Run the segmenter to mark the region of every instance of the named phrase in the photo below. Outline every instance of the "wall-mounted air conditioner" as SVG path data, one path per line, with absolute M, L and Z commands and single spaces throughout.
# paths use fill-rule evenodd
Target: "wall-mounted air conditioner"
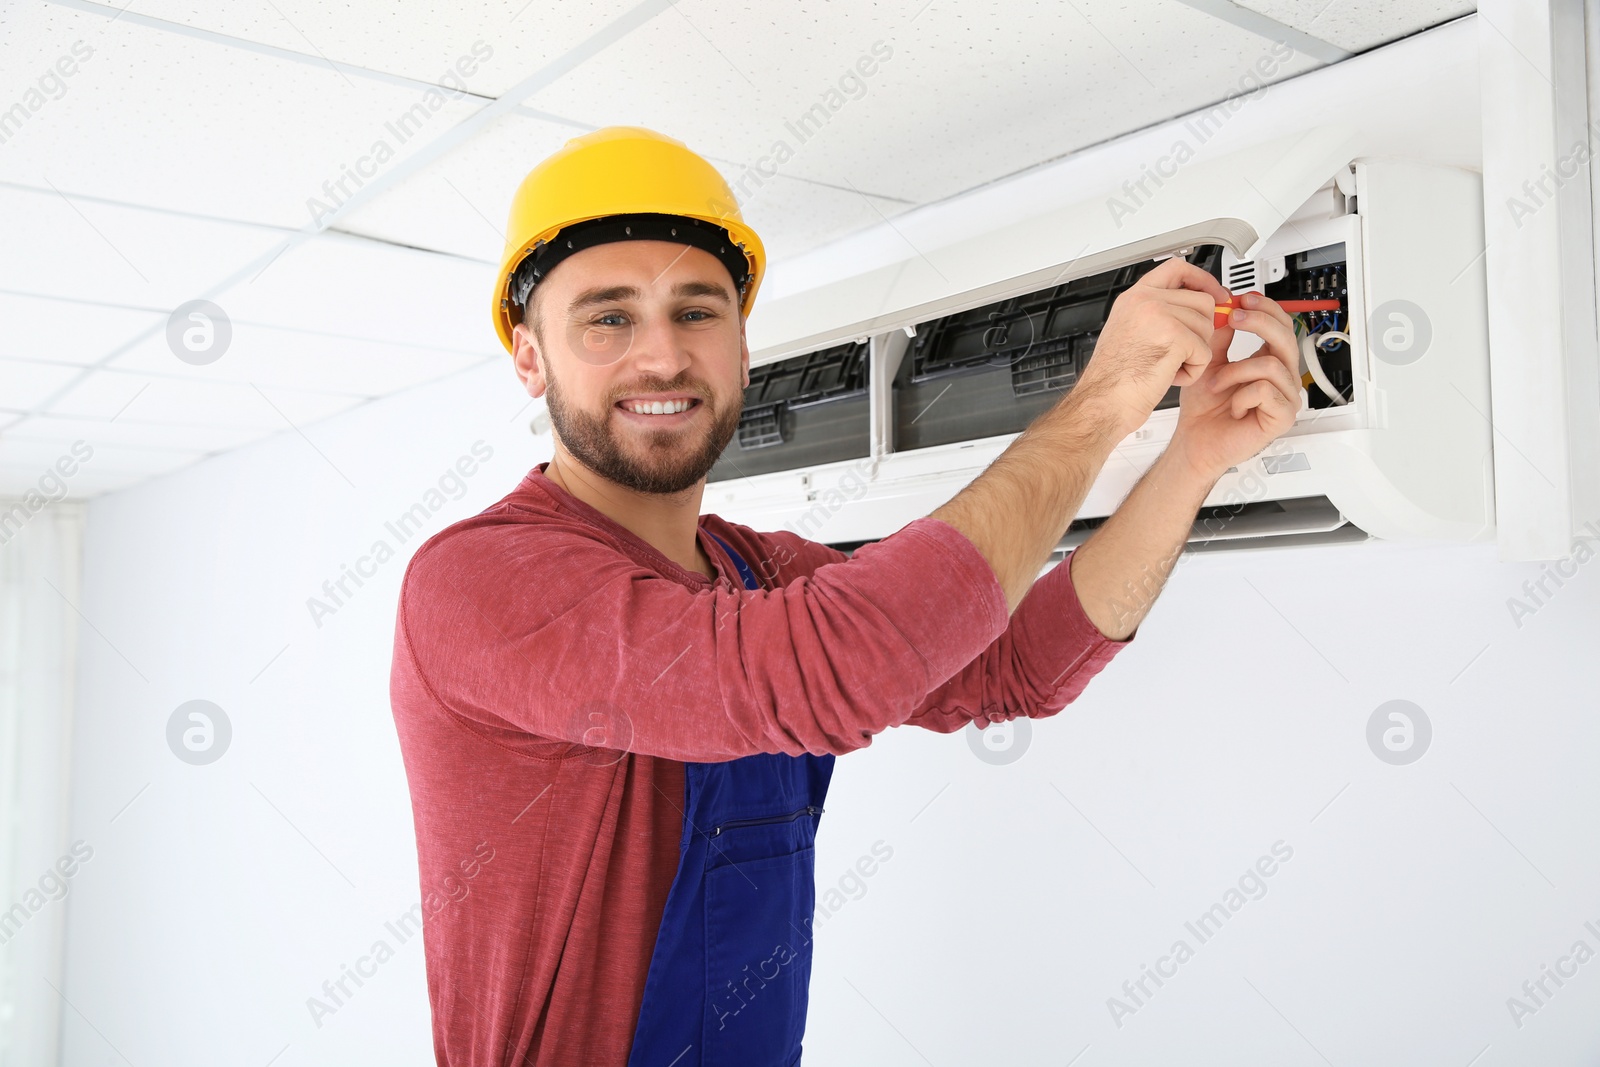
M 1494 518 L 1481 185 L 1475 173 L 1402 161 L 1360 158 L 1351 136 L 1323 129 L 1181 170 L 1127 210 L 1110 210 L 1103 196 L 769 303 L 750 321 L 751 381 L 738 434 L 710 476 L 703 507 L 760 529 L 784 528 L 846 548 L 885 536 L 943 504 L 993 460 L 1038 415 L 1070 391 L 1089 358 L 1113 299 L 1163 258 L 1182 254 L 1238 292 L 1257 287 L 1275 298 L 1338 299 L 1339 310 L 1305 314 L 1306 402 L 1294 427 L 1260 454 L 1223 475 L 1196 521 L 1190 540 L 1209 548 L 1364 540 L 1370 537 L 1464 542 L 1492 539 Z M 1111 512 L 1167 444 L 1178 415 L 1175 387 L 1142 427 L 1117 445 L 1060 548 L 1078 543 Z M 1249 356 L 1260 341 L 1241 333 L 1229 357 Z

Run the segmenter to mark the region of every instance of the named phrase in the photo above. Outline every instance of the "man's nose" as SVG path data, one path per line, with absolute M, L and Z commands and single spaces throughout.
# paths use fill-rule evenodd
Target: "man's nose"
M 635 370 L 648 370 L 664 379 L 671 380 L 688 367 L 691 361 L 684 339 L 669 316 L 648 316 L 635 325 L 633 343 L 628 358 Z

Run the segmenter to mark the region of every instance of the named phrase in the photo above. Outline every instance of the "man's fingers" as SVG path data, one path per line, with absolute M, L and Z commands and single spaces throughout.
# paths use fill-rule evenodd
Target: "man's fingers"
M 1249 292 L 1240 299 L 1248 305 L 1237 312 L 1241 317 L 1238 327 L 1257 334 L 1284 363 L 1294 377 L 1298 379 L 1300 363 L 1300 348 L 1294 318 L 1276 302 L 1257 292 Z
M 1298 389 L 1298 381 L 1274 354 L 1264 349 L 1245 359 L 1232 361 L 1213 370 L 1212 385 L 1219 391 L 1252 381 L 1264 379 L 1270 380 L 1286 390 L 1286 395 L 1292 397 Z
M 1202 310 L 1178 301 L 1167 305 L 1173 317 L 1204 341 L 1209 341 L 1214 329 L 1214 313 L 1208 298 L 1204 298 L 1209 305 Z M 1193 296 L 1202 294 L 1187 294 Z
M 1266 310 L 1248 310 L 1238 309 L 1230 317 L 1230 322 L 1234 329 L 1252 333 L 1260 337 L 1268 350 L 1272 352 L 1293 375 L 1298 371 L 1300 359 L 1299 342 L 1294 330 L 1293 321 L 1279 309 L 1276 315 Z
M 1235 390 L 1230 399 L 1230 412 L 1235 419 L 1242 418 L 1251 411 L 1259 408 L 1265 413 L 1288 422 L 1292 422 L 1294 413 L 1299 407 L 1287 400 L 1277 385 L 1267 380 L 1258 380 Z
M 1183 363 L 1176 372 L 1173 384 L 1182 387 L 1200 379 L 1206 372 L 1214 356 L 1208 344 L 1191 333 L 1183 344 Z
M 1225 366 L 1213 368 L 1209 388 L 1219 393 L 1231 390 L 1230 403 L 1235 403 L 1237 396 L 1247 388 L 1262 384 L 1267 385 L 1275 391 L 1291 413 L 1297 413 L 1303 404 L 1299 384 L 1275 356 L 1264 350 L 1246 359 L 1232 362 Z
M 1241 295 L 1237 302 L 1247 311 L 1258 311 L 1269 314 L 1276 318 L 1292 331 L 1293 327 L 1293 317 L 1281 307 L 1279 303 L 1255 291 L 1252 291 Z
M 1186 289 L 1206 293 L 1218 302 L 1225 301 L 1230 294 L 1213 275 L 1177 256 L 1165 261 L 1143 276 L 1136 284 L 1165 289 Z
M 1206 319 L 1214 324 L 1214 313 L 1217 299 L 1211 294 L 1188 289 L 1160 289 L 1153 295 L 1170 305 L 1186 307 L 1205 314 Z

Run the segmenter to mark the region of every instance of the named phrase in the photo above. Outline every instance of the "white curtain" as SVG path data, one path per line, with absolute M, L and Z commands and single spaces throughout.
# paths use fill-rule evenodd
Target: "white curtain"
M 13 508 L 14 501 L 0 500 L 0 733 L 0 1067 L 32 1067 L 59 1063 L 63 947 L 68 899 L 56 899 L 55 865 L 69 850 L 69 774 L 77 646 L 83 504 L 53 503 L 35 513 Z

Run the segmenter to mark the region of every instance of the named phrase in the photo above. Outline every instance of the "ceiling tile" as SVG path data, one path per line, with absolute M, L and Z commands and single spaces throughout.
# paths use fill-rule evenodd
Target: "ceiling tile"
M 65 458 L 70 465 L 74 461 L 70 451 L 71 441 L 49 440 L 19 440 L 6 436 L 0 436 L 0 464 L 9 467 L 20 467 L 35 468 L 37 473 Z M 90 450 L 90 457 L 97 453 L 101 450 Z
M 1359 52 L 1472 12 L 1476 5 L 1470 0 L 1340 0 L 1336 2 L 1308 4 L 1301 0 L 1232 0 L 1242 6 L 1352 52 Z
M 0 430 L 0 442 L 42 441 L 60 443 L 63 449 L 80 438 L 96 449 L 104 445 L 122 445 L 153 449 L 174 449 L 207 453 L 238 447 L 269 435 L 273 431 L 239 426 L 198 426 L 162 424 L 135 421 L 127 417 L 114 421 L 46 415 L 27 415 Z
M 286 239 L 283 233 L 256 227 L 167 215 L 159 212 L 95 202 L 76 197 L 70 179 L 62 190 L 25 191 L 12 186 L 0 186 L 0 217 L 4 217 L 7 254 L 0 257 L 0 290 L 135 307 L 170 309 L 202 295 L 220 281 L 266 255 Z M 8 322 L 2 343 L 9 348 L 12 333 Z M 34 250 L 30 255 L 15 254 L 22 249 Z
M 338 228 L 398 243 L 474 258 L 496 267 L 505 243 L 504 229 L 513 193 L 530 169 L 584 129 L 514 114 L 502 117 L 454 151 L 387 190 L 340 221 Z
M 527 101 L 530 106 L 593 125 L 637 123 L 679 138 L 702 153 L 781 173 L 919 203 L 941 199 L 1248 88 L 1252 64 L 1271 53 L 1271 42 L 1172 0 L 1123 5 L 1101 0 L 1055 5 L 1003 3 L 926 5 L 919 8 L 837 4 L 786 8 L 781 19 L 752 18 L 737 0 L 702 0 L 673 7 L 674 18 L 657 18 Z M 1274 64 L 1274 79 L 1311 69 L 1314 61 L 1295 55 Z
M 147 478 L 181 468 L 201 459 L 206 453 L 191 450 L 138 448 L 107 445 L 92 446 L 84 439 L 69 441 L 20 441 L 0 437 L 0 495 L 19 494 L 32 488 L 49 497 L 61 496 L 63 482 L 67 498 L 86 498 L 108 490 L 134 484 Z
M 62 471 L 101 469 L 123 473 L 153 473 L 201 458 L 206 453 L 198 450 L 138 447 L 106 444 L 93 445 L 78 437 L 49 440 L 17 439 L 0 436 L 0 466 L 21 469 L 33 469 L 36 476 L 49 467 Z
M 264 431 L 298 428 L 363 402 L 366 398 L 344 394 L 199 381 L 106 370 L 90 372 L 51 406 L 48 413 L 62 417 L 168 423 L 187 426 L 255 428 Z
M 505 116 L 457 150 L 383 193 L 341 222 L 340 229 L 412 246 L 451 252 L 497 264 L 505 244 L 504 228 L 513 194 L 531 168 L 584 130 L 519 114 Z M 745 220 L 762 236 L 770 262 L 811 249 L 834 238 L 872 226 L 913 205 L 906 202 L 867 195 L 842 184 L 838 187 L 779 174 L 771 178 L 733 161 L 711 159 L 730 185 L 742 178 L 745 184 L 736 191 Z
M 148 452 L 148 456 L 157 457 L 158 461 L 139 467 L 116 469 L 98 464 L 102 450 L 96 450 L 94 458 L 63 477 L 57 470 L 0 464 L 0 496 L 21 496 L 30 490 L 35 490 L 48 499 L 80 500 L 88 499 L 103 493 L 133 486 L 150 478 L 181 469 L 199 460 L 203 454 L 174 451 Z
M 169 312 L 165 310 L 108 306 L 80 300 L 24 294 L 0 292 L 0 356 L 80 365 L 98 362 L 134 335 L 163 327 Z
M 378 14 L 369 6 L 325 4 L 319 0 L 239 0 L 225 4 L 195 4 L 187 0 L 139 0 L 137 12 L 166 20 L 361 67 L 437 84 L 451 85 L 449 76 L 463 56 L 477 61 L 475 70 L 463 79 L 468 91 L 493 97 L 578 48 L 613 21 L 640 6 L 637 0 L 588 0 L 581 4 L 557 4 L 527 0 L 458 0 L 449 4 L 404 6 Z
M 0 358 L 0 396 L 5 396 L 7 404 L 19 409 L 32 409 L 81 374 L 81 368 L 68 365 L 34 361 Z
M 146 340 L 110 362 L 109 369 L 191 378 L 197 380 L 324 391 L 376 397 L 450 375 L 497 356 L 427 348 L 416 345 L 306 332 L 256 324 L 234 322 L 231 345 L 219 360 L 205 365 L 192 365 L 177 359 L 162 336 Z
M 324 65 L 296 62 L 58 6 L 32 4 L 10 13 L 0 50 L 0 100 L 22 100 L 64 55 L 77 65 L 58 96 L 44 96 L 5 143 L 0 158 L 0 179 L 50 191 L 52 185 L 72 194 L 299 229 L 311 224 L 486 103 L 481 99 L 350 77 Z M 372 23 L 371 13 L 351 9 L 350 18 Z
M 781 174 L 758 185 L 750 181 L 740 199 L 742 216 L 761 236 L 771 265 L 781 268 L 781 262 L 846 235 L 879 225 L 917 205 L 901 200 L 879 197 L 846 187 L 834 187 L 823 183 L 791 178 Z M 736 175 L 725 174 L 731 184 Z
M 325 233 L 288 250 L 252 280 L 239 282 L 214 299 L 230 318 L 331 334 L 489 354 L 503 352 L 489 317 L 494 266 L 456 257 L 387 245 L 338 233 Z

